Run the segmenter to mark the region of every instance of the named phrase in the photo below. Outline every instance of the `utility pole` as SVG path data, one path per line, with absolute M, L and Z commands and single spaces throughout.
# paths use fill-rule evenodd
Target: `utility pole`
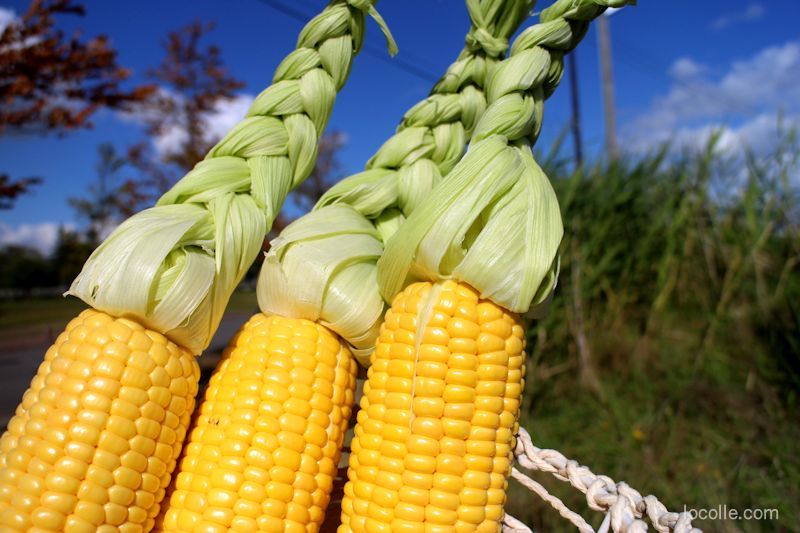
M 571 124 L 571 128 L 573 136 L 574 154 L 576 168 L 579 169 L 583 166 L 583 154 L 580 119 L 580 109 L 577 77 L 576 52 L 574 49 L 567 57 L 570 81 L 571 105 L 572 109 Z
M 605 126 L 606 148 L 609 159 L 613 160 L 619 158 L 619 149 L 616 136 L 616 122 L 614 98 L 614 87 L 609 25 L 608 17 L 604 14 L 598 18 L 598 44 L 600 59 L 603 91 Z

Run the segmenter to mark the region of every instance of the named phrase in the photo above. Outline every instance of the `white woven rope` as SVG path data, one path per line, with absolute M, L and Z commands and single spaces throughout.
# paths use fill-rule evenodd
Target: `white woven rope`
M 671 513 L 654 495 L 643 496 L 623 482 L 616 483 L 608 477 L 595 475 L 588 468 L 568 459 L 556 450 L 542 450 L 534 445 L 529 434 L 524 428 L 520 428 L 515 453 L 516 462 L 526 470 L 548 472 L 561 481 L 566 481 L 585 494 L 588 505 L 591 509 L 607 513 L 597 533 L 612 531 L 622 533 L 644 533 L 649 529 L 644 519 L 646 516 L 659 533 L 702 533 L 699 529 L 692 527 L 690 513 Z M 594 533 L 594 529 L 578 514 L 569 509 L 560 499 L 548 493 L 544 487 L 516 468 L 512 468 L 512 477 L 551 505 L 563 517 L 573 523 L 581 533 Z M 528 533 L 532 530 L 513 517 L 506 515 L 502 530 L 506 533 Z
M 533 533 L 531 529 L 526 525 L 517 519 L 507 513 L 504 516 L 502 524 L 502 533 Z

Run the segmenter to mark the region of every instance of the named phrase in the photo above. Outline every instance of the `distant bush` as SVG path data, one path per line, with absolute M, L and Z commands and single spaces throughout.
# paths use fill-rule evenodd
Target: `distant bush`
M 10 245 L 0 250 L 0 288 L 17 289 L 24 291 L 29 291 L 34 288 L 48 286 L 52 282 L 50 261 L 35 249 L 22 246 Z
M 47 256 L 34 248 L 18 245 L 10 245 L 0 248 L 0 297 L 18 297 L 32 294 L 45 295 L 60 295 L 77 275 L 94 248 L 94 244 L 73 231 L 62 228 L 59 232 L 58 239 L 53 251 Z

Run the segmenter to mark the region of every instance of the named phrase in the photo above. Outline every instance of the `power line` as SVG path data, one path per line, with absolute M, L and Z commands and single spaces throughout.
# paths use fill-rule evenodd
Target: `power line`
M 440 77 L 431 72 L 419 67 L 408 61 L 397 56 L 393 57 L 388 56 L 386 50 L 365 42 L 363 46 L 364 51 L 369 54 L 390 65 L 400 69 L 425 81 L 433 84 L 439 81 Z
M 393 58 L 389 57 L 385 49 L 370 44 L 365 42 L 363 45 L 364 52 L 396 68 L 430 83 L 436 83 L 440 77 L 425 69 L 417 65 L 398 56 Z M 258 0 L 258 1 L 291 18 L 300 22 L 307 23 L 313 16 L 302 11 L 287 5 L 277 0 Z

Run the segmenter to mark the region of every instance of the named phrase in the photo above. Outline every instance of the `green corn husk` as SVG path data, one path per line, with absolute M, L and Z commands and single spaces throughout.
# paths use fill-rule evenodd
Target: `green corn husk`
M 383 250 L 383 243 L 398 230 L 406 216 L 425 200 L 428 194 L 457 163 L 486 108 L 483 86 L 508 46 L 507 39 L 527 16 L 532 6 L 532 0 L 467 0 L 472 23 L 465 48 L 434 88 L 430 96 L 413 107 L 406 113 L 398 130 L 367 163 L 367 170 L 344 179 L 325 193 L 312 212 L 293 223 L 274 241 L 263 266 L 258 285 L 259 303 L 263 312 L 319 321 L 347 340 L 361 364 L 368 365 L 385 306 L 377 287 L 377 260 Z
M 397 49 L 383 21 L 372 6 L 373 0 L 335 0 L 303 28 L 296 48 L 277 68 L 272 85 L 257 97 L 246 117 L 216 145 L 202 161 L 158 201 L 157 206 L 138 213 L 119 226 L 94 252 L 68 291 L 95 308 L 117 316 L 133 318 L 197 354 L 210 344 L 231 294 L 261 249 L 262 242 L 289 191 L 301 183 L 312 172 L 317 154 L 317 142 L 327 122 L 337 93 L 347 78 L 354 55 L 360 50 L 363 39 L 365 12 L 372 16 L 385 34 L 391 54 Z
M 344 179 L 330 188 L 318 202 L 317 207 L 339 203 L 351 205 L 367 217 L 375 219 L 386 209 L 399 209 L 407 216 L 426 195 L 455 165 L 462 157 L 477 123 L 487 107 L 487 97 L 484 93 L 484 85 L 508 47 L 508 39 L 533 10 L 534 0 L 467 0 L 467 6 L 472 25 L 465 39 L 466 45 L 456 60 L 433 88 L 429 97 L 417 103 L 405 113 L 396 133 L 384 143 L 366 165 L 366 170 Z
M 512 47 L 511 55 L 494 69 L 487 85 L 489 106 L 476 126 L 470 150 L 449 175 L 422 202 L 386 243 L 384 254 L 378 262 L 378 280 L 381 293 L 388 302 L 409 283 L 418 280 L 456 279 L 471 285 L 486 298 L 509 310 L 537 317 L 545 311 L 557 280 L 559 262 L 557 254 L 563 231 L 557 199 L 547 178 L 534 160 L 530 147 L 536 140 L 541 129 L 544 101 L 555 89 L 563 72 L 563 55 L 573 49 L 585 34 L 591 20 L 603 13 L 607 7 L 620 7 L 631 2 L 624 0 L 559 0 L 541 14 L 540 23 L 522 32 Z
M 316 208 L 347 203 L 371 221 L 387 249 L 377 265 L 379 284 L 370 288 L 388 301 L 407 283 L 414 280 L 455 278 L 474 285 L 482 294 L 509 309 L 536 317 L 544 313 L 556 284 L 559 263 L 557 251 L 563 232 L 557 201 L 549 182 L 533 159 L 530 147 L 539 135 L 543 118 L 544 100 L 553 93 L 563 74 L 563 57 L 584 37 L 590 21 L 610 5 L 621 6 L 626 0 L 560 0 L 541 14 L 540 22 L 522 32 L 515 41 L 510 59 L 486 61 L 481 71 L 468 54 L 458 60 L 441 84 L 460 79 L 460 73 L 482 74 L 486 78 L 485 97 L 477 85 L 465 87 L 457 94 L 435 94 L 408 111 L 397 134 L 384 144 L 363 172 L 341 181 L 322 197 Z M 293 262 L 296 268 L 314 270 L 313 260 Z M 458 162 L 470 135 L 474 144 L 468 154 Z M 374 324 L 362 324 L 358 331 L 377 331 Z M 314 284 L 315 291 L 329 290 L 325 285 Z M 360 308 L 360 300 L 352 298 L 352 307 Z M 461 105 L 460 119 L 452 122 Z M 309 246 L 317 237 L 308 235 Z M 374 278 L 365 275 L 365 285 Z M 360 362 L 369 364 L 363 353 Z M 281 309 L 298 309 L 286 304 Z M 259 284 L 268 283 L 262 275 Z
M 290 224 L 272 243 L 261 270 L 258 287 L 258 301 L 263 312 L 288 317 L 301 317 L 320 322 L 347 339 L 352 346 L 356 356 L 361 357 L 371 349 L 384 308 L 382 299 L 373 288 L 376 283 L 375 263 L 383 250 L 379 233 L 373 225 L 349 205 L 333 205 L 314 211 Z
M 470 283 L 485 297 L 515 312 L 538 314 L 555 286 L 558 268 L 557 253 L 563 230 L 557 198 L 548 180 L 533 158 L 528 146 L 509 147 L 503 138 L 492 136 L 478 143 L 417 210 L 413 212 L 387 244 L 383 255 L 378 262 L 378 281 L 384 298 L 389 301 L 409 283 L 420 280 L 456 279 Z

